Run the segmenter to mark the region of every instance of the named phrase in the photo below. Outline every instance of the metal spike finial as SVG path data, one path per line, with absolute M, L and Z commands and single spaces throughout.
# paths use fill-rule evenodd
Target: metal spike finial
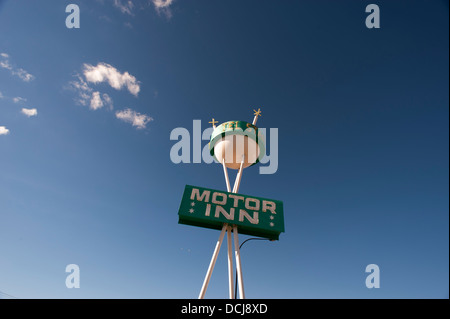
M 259 107 L 258 110 L 259 111 L 253 110 L 254 112 L 255 117 L 254 118 L 252 124 L 253 125 L 255 125 L 257 121 L 259 115 L 260 117 L 261 115 L 261 111 Z
M 217 127 L 214 125 L 219 122 L 214 120 L 216 119 L 212 118 L 212 119 L 213 120 L 208 123 L 212 124 L 213 128 Z

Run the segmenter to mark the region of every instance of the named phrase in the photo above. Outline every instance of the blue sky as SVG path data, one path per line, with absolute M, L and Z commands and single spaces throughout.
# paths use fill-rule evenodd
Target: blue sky
M 204 130 L 213 116 L 221 122 L 232 120 L 252 121 L 253 108 L 262 107 L 259 127 L 278 128 L 278 170 L 273 174 L 260 174 L 257 165 L 244 170 L 240 193 L 284 201 L 285 231 L 277 242 L 253 241 L 243 246 L 242 259 L 247 298 L 448 298 L 449 294 L 449 119 L 449 46 L 448 1 L 146 1 L 29 1 L 0 1 L 0 291 L 19 298 L 197 298 L 219 231 L 177 224 L 177 212 L 185 184 L 225 190 L 222 168 L 217 164 L 196 163 L 174 164 L 168 155 L 175 142 L 169 139 L 171 131 L 180 126 L 192 132 L 193 120 L 201 120 Z M 226 254 L 223 247 L 206 294 L 206 298 L 228 298 Z M 381 29 L 367 29 L 365 7 L 371 2 L 380 5 Z M 80 29 L 66 29 L 66 5 L 80 5 Z M 80 266 L 80 289 L 68 289 L 65 285 L 67 264 Z M 377 264 L 380 269 L 380 288 L 368 289 L 365 285 L 367 264 Z

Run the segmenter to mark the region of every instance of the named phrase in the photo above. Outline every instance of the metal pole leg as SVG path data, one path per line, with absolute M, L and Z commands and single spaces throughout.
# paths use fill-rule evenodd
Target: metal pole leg
M 209 266 L 200 293 L 198 299 L 203 299 L 205 294 L 216 262 L 221 246 L 228 224 L 224 223 L 218 240 Z
M 233 262 L 232 243 L 231 232 L 232 228 L 228 225 L 227 230 L 228 260 L 228 267 L 229 287 L 229 297 L 230 299 L 234 299 L 234 283 L 233 266 Z
M 239 188 L 242 176 L 244 161 L 245 163 L 245 157 L 243 154 L 241 161 L 239 170 L 237 175 L 235 181 L 232 193 L 237 193 L 239 190 Z
M 245 296 L 243 282 L 242 271 L 240 255 L 239 244 L 237 226 L 233 224 L 234 242 L 235 254 L 236 264 L 236 268 L 238 281 L 239 295 L 240 299 L 245 299 Z
M 231 232 L 231 227 L 227 225 L 227 237 L 228 259 L 228 266 L 229 288 L 229 297 L 230 299 L 234 299 L 234 286 L 233 265 L 232 245 Z M 225 163 L 225 157 L 222 161 L 222 164 L 223 168 L 228 193 L 230 190 L 231 192 L 229 179 L 226 166 Z
M 241 265 L 239 245 L 238 234 L 237 226 L 233 224 L 234 244 L 235 252 L 236 268 L 238 283 L 239 293 L 240 299 L 245 299 L 245 296 L 243 284 L 242 269 Z M 245 161 L 245 157 L 243 155 L 242 157 L 240 167 L 235 181 L 233 189 L 233 193 L 237 193 L 239 190 L 239 188 L 242 176 L 243 169 L 243 165 Z
M 229 178 L 228 176 L 227 169 L 225 163 L 225 158 L 223 158 L 222 163 L 223 168 L 224 172 L 225 179 L 227 188 L 228 193 L 229 192 L 231 191 L 230 186 Z

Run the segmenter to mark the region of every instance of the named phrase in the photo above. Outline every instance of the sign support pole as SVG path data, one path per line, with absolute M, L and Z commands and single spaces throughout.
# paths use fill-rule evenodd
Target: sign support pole
M 224 223 L 218 240 L 216 244 L 216 246 L 206 274 L 202 288 L 200 293 L 198 299 L 203 299 L 207 288 L 216 262 L 221 246 L 224 236 L 228 226 L 228 224 Z
M 238 281 L 239 295 L 240 299 L 245 299 L 244 287 L 243 284 L 242 269 L 241 264 L 240 253 L 238 235 L 237 226 L 233 224 L 234 242 L 235 252 L 236 266 Z
M 232 251 L 231 228 L 227 223 L 224 223 L 218 240 L 209 266 L 198 298 L 203 300 L 218 256 L 225 233 L 227 231 L 228 259 L 229 294 L 229 299 L 234 299 L 234 283 L 233 270 Z M 232 228 L 234 236 L 235 255 L 236 263 L 236 268 L 238 276 L 238 280 L 239 294 L 241 299 L 245 298 L 242 275 L 239 247 L 238 234 L 237 226 L 234 224 Z M 243 155 L 240 166 L 234 185 L 232 193 L 236 193 L 238 192 L 242 176 L 243 166 L 246 158 Z M 223 166 L 225 179 L 228 193 L 230 191 L 230 185 L 226 166 L 225 165 L 225 159 L 223 159 L 222 164 Z
M 234 293 L 233 295 L 234 287 L 233 262 L 232 247 L 231 231 L 232 229 L 229 225 L 227 228 L 227 237 L 228 259 L 228 265 L 229 293 L 229 297 L 230 299 L 234 299 Z M 227 189 L 228 192 L 230 192 L 230 184 L 226 166 L 225 163 L 225 159 L 223 159 L 222 162 L 224 173 Z
M 233 264 L 232 243 L 231 231 L 233 227 L 229 226 L 227 228 L 227 238 L 228 258 L 228 268 L 229 288 L 229 299 L 234 299 L 234 285 Z
M 225 157 L 222 161 L 222 162 L 224 173 L 227 189 L 228 192 L 231 192 L 230 184 L 228 175 L 227 170 L 225 163 Z
M 233 224 L 234 244 L 235 251 L 236 267 L 237 275 L 238 279 L 238 283 L 239 293 L 240 299 L 245 299 L 245 295 L 244 291 L 242 271 L 239 246 L 238 233 L 237 226 Z M 237 193 L 238 192 L 242 176 L 243 169 L 243 165 L 245 161 L 245 157 L 243 155 L 242 158 L 238 174 L 236 178 L 235 185 L 234 183 L 233 193 Z
M 231 240 L 231 227 L 228 227 L 228 223 L 224 223 L 218 240 L 206 275 L 198 299 L 203 299 L 211 277 L 221 246 L 226 230 L 227 232 L 228 258 L 229 287 L 229 293 L 230 299 L 234 299 L 234 295 L 233 293 L 234 289 L 232 253 Z M 230 192 L 230 184 L 228 175 L 227 170 L 225 164 L 225 159 L 223 159 L 222 163 L 224 171 L 225 181 L 226 181 L 227 191 Z

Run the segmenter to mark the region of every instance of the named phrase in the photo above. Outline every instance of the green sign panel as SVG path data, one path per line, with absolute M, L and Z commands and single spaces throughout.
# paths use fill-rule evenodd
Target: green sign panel
M 178 214 L 180 224 L 184 224 L 215 229 L 221 229 L 224 223 L 234 224 L 238 226 L 239 233 L 272 239 L 278 239 L 281 232 L 284 232 L 283 202 L 275 200 L 262 198 L 200 187 L 186 185 L 183 195 Z

